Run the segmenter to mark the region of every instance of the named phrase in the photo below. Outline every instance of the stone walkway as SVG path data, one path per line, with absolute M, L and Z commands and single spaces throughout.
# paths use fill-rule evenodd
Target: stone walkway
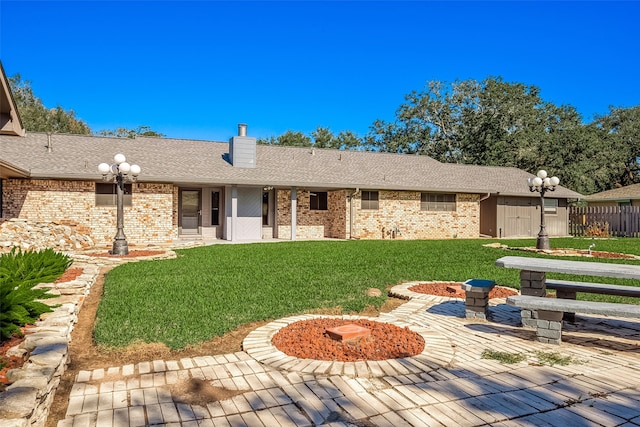
M 412 298 L 393 312 L 380 315 L 376 320 L 410 328 L 424 336 L 427 344 L 423 353 L 410 358 L 372 362 L 332 362 L 293 358 L 282 353 L 270 344 L 270 338 L 280 328 L 295 321 L 315 317 L 310 315 L 284 318 L 257 329 L 246 337 L 241 353 L 167 361 L 157 360 L 137 364 L 79 372 L 72 390 L 66 417 L 58 427 L 103 426 L 280 426 L 599 426 L 640 426 L 640 322 L 609 318 L 578 317 L 577 324 L 565 326 L 562 346 L 546 345 L 533 341 L 534 332 L 519 327 L 519 312 L 500 300 L 491 300 L 491 321 L 470 321 L 464 318 L 464 304 L 461 300 L 411 293 L 406 284 L 395 287 L 391 293 Z M 199 405 L 191 404 L 182 397 L 171 393 L 172 385 L 194 379 L 204 380 L 213 386 L 240 391 L 235 397 Z M 486 350 L 523 354 L 527 359 L 514 365 L 483 358 Z M 566 366 L 548 364 L 561 358 L 570 361 Z

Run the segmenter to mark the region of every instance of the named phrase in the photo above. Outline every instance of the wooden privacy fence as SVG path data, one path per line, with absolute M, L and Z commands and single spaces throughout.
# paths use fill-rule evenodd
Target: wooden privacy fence
M 571 235 L 576 236 L 581 236 L 604 237 L 610 236 L 623 237 L 640 237 L 640 206 L 592 206 L 588 207 L 570 207 L 569 212 L 569 230 Z

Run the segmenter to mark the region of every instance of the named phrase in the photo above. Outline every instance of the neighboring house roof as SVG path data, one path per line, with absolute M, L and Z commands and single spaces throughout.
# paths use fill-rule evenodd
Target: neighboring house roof
M 538 197 L 537 193 L 530 193 L 527 181 L 531 174 L 515 168 L 444 164 L 428 156 L 261 145 L 257 145 L 256 168 L 235 168 L 227 161 L 229 148 L 227 143 L 205 141 L 139 137 L 135 139 L 74 135 L 29 133 L 24 137 L 0 136 L 0 162 L 7 162 L 29 173 L 30 178 L 99 180 L 98 163 L 111 163 L 116 152 L 126 154 L 128 162 L 139 164 L 143 170 L 139 178 L 141 182 L 167 182 L 183 185 L 245 185 L 326 189 L 351 188 L 378 190 L 408 190 L 428 192 L 453 192 Z M 557 198 L 583 198 L 579 193 L 561 187 L 546 196 Z
M 25 133 L 19 113 L 9 86 L 8 80 L 1 62 L 0 63 L 0 134 L 13 135 L 24 135 Z
M 585 200 L 590 201 L 624 200 L 640 199 L 640 184 L 634 184 L 627 186 L 605 191 L 587 196 L 586 195 Z

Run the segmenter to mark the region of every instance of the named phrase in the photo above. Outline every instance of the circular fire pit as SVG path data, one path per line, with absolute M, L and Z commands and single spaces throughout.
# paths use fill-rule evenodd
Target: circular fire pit
M 318 375 L 342 375 L 352 377 L 382 377 L 388 375 L 422 373 L 439 369 L 452 363 L 455 355 L 455 349 L 449 339 L 440 332 L 424 326 L 420 326 L 396 320 L 345 315 L 340 317 L 308 314 L 280 319 L 256 329 L 244 338 L 242 348 L 251 357 L 259 362 L 276 369 Z M 331 338 L 326 329 L 346 324 L 355 324 L 371 330 L 371 335 L 342 342 Z M 401 331 L 409 333 L 408 341 L 419 342 L 413 333 L 422 339 L 421 350 L 414 354 L 406 350 L 410 347 L 395 335 L 387 335 L 388 341 L 374 339 L 378 328 L 385 331 L 387 327 L 394 327 Z M 336 355 L 335 350 L 328 350 L 328 345 L 336 346 L 340 344 L 346 347 L 346 351 L 353 352 L 350 361 L 341 361 Z M 380 357 L 374 358 L 375 350 L 380 349 L 391 350 L 395 348 L 397 353 Z M 304 351 L 292 356 L 280 349 L 299 347 Z M 279 338 L 288 337 L 288 343 L 276 347 L 276 336 L 283 331 Z M 366 353 L 372 347 L 374 352 Z M 324 357 L 319 353 L 326 353 Z
M 300 358 L 332 361 L 351 362 L 366 360 L 383 360 L 415 356 L 424 350 L 425 340 L 416 332 L 387 323 L 365 320 L 347 320 L 331 318 L 320 318 L 299 321 L 284 327 L 272 337 L 272 342 L 276 348 L 288 355 Z M 346 339 L 335 339 L 346 335 Z

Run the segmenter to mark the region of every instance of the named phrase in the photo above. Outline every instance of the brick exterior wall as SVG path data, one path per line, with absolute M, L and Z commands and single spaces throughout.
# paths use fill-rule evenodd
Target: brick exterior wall
M 328 192 L 328 211 L 309 210 L 309 190 L 297 190 L 297 221 L 296 237 L 303 239 L 319 238 L 402 239 L 428 239 L 477 238 L 480 234 L 480 196 L 472 194 L 456 194 L 456 212 L 428 211 L 421 210 L 421 193 L 406 191 L 379 191 L 379 210 L 362 210 L 359 193 L 353 198 L 354 208 L 354 222 L 353 237 L 350 222 L 351 215 L 350 208 L 351 191 L 345 190 Z M 278 236 L 285 239 L 290 236 L 291 212 L 290 190 L 278 190 L 277 195 L 277 214 Z
M 352 198 L 352 190 L 329 191 L 327 199 L 328 210 L 309 210 L 309 190 L 297 190 L 297 222 L 296 237 L 302 239 L 334 238 L 341 239 L 355 238 L 366 239 L 428 239 L 475 238 L 479 236 L 480 196 L 471 194 L 457 194 L 456 212 L 421 211 L 421 192 L 399 191 L 379 191 L 379 208 L 375 210 L 362 210 L 359 193 Z M 52 222 L 86 227 L 86 232 L 97 246 L 111 246 L 116 230 L 116 207 L 95 207 L 95 181 L 72 181 L 11 179 L 3 181 L 2 211 L 4 219 L 19 218 L 40 222 Z M 169 184 L 133 183 L 132 206 L 125 206 L 124 213 L 125 234 L 130 245 L 145 246 L 149 244 L 170 243 L 178 238 L 178 187 Z M 279 238 L 288 239 L 290 235 L 291 217 L 291 190 L 276 190 L 277 205 L 276 224 Z M 354 221 L 353 230 L 350 223 L 353 214 Z
M 479 227 L 480 211 L 480 196 L 473 194 L 456 194 L 456 211 L 429 211 L 421 210 L 421 193 L 406 191 L 379 191 L 379 206 L 377 210 L 361 210 L 360 195 L 353 199 L 356 206 L 356 213 L 354 238 L 367 239 L 439 239 L 462 238 L 477 238 L 480 233 Z
M 95 207 L 95 181 L 70 181 L 11 179 L 3 181 L 2 213 L 5 219 L 21 218 L 39 222 L 50 222 L 74 224 L 84 227 L 97 246 L 111 246 L 116 230 L 116 206 Z M 170 184 L 158 184 L 132 183 L 132 206 L 124 206 L 124 231 L 130 246 L 165 243 L 173 241 L 178 237 L 177 220 L 177 188 Z
M 344 239 L 348 238 L 348 218 L 349 212 L 347 198 L 348 192 L 344 190 L 334 191 L 329 191 L 327 197 L 328 210 L 310 210 L 309 206 L 310 198 L 310 190 L 297 190 L 296 221 L 296 237 L 303 239 L 331 238 Z M 291 190 L 276 190 L 277 205 L 276 220 L 279 238 L 287 239 L 291 234 Z

